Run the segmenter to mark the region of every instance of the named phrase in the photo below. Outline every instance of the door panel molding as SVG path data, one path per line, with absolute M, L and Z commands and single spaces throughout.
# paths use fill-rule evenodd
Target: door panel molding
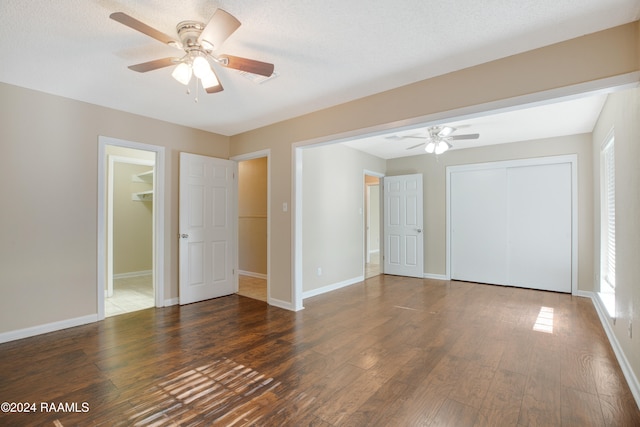
M 181 305 L 232 294 L 237 291 L 236 256 L 235 252 L 237 236 L 235 215 L 237 202 L 235 180 L 237 165 L 235 161 L 181 152 L 180 157 L 179 234 L 179 301 Z
M 384 240 L 384 273 L 403 276 L 424 278 L 424 270 L 423 195 L 422 174 L 392 176 L 383 178 L 384 222 L 383 228 Z

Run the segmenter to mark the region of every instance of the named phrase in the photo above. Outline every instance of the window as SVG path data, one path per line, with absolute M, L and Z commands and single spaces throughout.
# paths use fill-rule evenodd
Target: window
M 615 294 L 615 257 L 616 253 L 615 240 L 615 170 L 614 137 L 612 132 L 606 139 L 602 149 L 602 166 L 601 175 L 602 179 L 601 208 L 601 273 L 602 277 L 601 284 L 601 293 Z

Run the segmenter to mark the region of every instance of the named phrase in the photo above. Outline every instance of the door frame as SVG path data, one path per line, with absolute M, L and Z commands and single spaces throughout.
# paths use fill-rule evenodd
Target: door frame
M 366 276 L 366 264 L 370 262 L 370 253 L 369 249 L 370 243 L 370 237 L 368 227 L 370 224 L 370 188 L 372 185 L 366 183 L 366 176 L 378 177 L 379 181 L 377 185 L 379 189 L 379 204 L 378 202 L 379 217 L 378 228 L 379 236 L 383 236 L 383 213 L 382 204 L 383 182 L 384 174 L 365 169 L 363 172 L 363 184 L 364 188 L 363 195 L 364 198 L 363 205 L 366 211 L 363 234 L 365 253 L 365 264 L 363 267 L 363 276 Z M 384 247 L 383 240 L 382 238 L 379 243 L 380 267 L 381 273 L 383 270 L 382 256 Z
M 577 174 L 578 166 L 577 154 L 566 155 L 551 156 L 536 158 L 529 158 L 461 165 L 454 165 L 446 167 L 446 274 L 446 279 L 451 280 L 451 174 L 455 172 L 486 169 L 542 165 L 565 163 L 571 164 L 571 237 L 571 295 L 578 295 L 578 186 L 578 178 Z
M 267 270 L 266 274 L 267 288 L 267 303 L 271 305 L 276 305 L 271 297 L 270 277 L 271 265 L 271 180 L 271 149 L 266 149 L 231 157 L 229 159 L 237 163 L 260 158 L 266 158 L 267 162 L 267 249 L 266 258 Z M 239 221 L 236 221 L 236 245 L 234 265 L 239 269 Z M 234 192 L 236 196 L 236 215 L 239 210 L 238 201 L 239 200 L 238 189 L 239 175 L 234 183 L 235 187 Z M 236 277 L 236 293 L 238 290 L 239 273 Z M 238 171 L 238 165 L 236 165 L 236 171 Z
M 155 296 L 155 307 L 165 307 L 164 296 L 164 267 L 165 237 L 164 215 L 165 207 L 165 147 L 124 140 L 100 135 L 98 139 L 98 196 L 97 205 L 98 209 L 97 228 L 97 320 L 103 320 L 105 316 L 105 292 L 107 276 L 107 193 L 108 189 L 107 166 L 107 146 L 113 146 L 136 149 L 155 153 L 155 169 L 153 187 L 154 191 L 153 228 L 153 264 L 152 271 Z
M 106 207 L 107 217 L 107 262 L 106 279 L 107 297 L 112 296 L 113 290 L 113 209 L 114 171 L 115 163 L 122 163 L 149 166 L 155 167 L 155 160 L 151 161 L 148 160 L 116 155 L 107 155 L 108 161 L 108 168 L 107 177 L 108 181 L 107 190 L 107 203 Z M 155 186 L 152 188 L 155 190 Z M 154 294 L 155 296 L 155 287 Z

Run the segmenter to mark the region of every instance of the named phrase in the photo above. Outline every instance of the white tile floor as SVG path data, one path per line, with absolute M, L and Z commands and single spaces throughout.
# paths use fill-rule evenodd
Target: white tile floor
M 114 279 L 114 292 L 112 297 L 105 298 L 105 316 L 111 316 L 144 309 L 149 308 L 154 306 L 154 296 L 152 280 L 152 275 L 148 275 L 126 278 Z

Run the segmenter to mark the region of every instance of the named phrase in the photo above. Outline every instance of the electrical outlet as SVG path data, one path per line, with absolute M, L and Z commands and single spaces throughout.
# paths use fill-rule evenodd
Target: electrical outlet
M 318 277 L 322 276 L 322 267 L 318 267 L 317 270 L 317 275 Z

